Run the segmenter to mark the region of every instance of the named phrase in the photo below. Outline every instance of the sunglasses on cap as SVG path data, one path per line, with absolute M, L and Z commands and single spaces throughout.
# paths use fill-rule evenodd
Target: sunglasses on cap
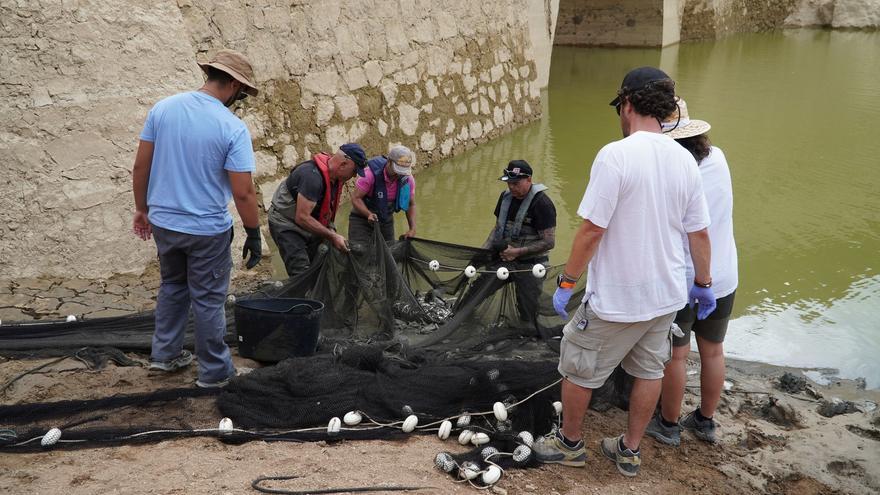
M 522 179 L 531 177 L 526 173 L 517 172 L 515 171 L 504 169 L 502 173 L 502 177 L 506 177 L 509 181 Z

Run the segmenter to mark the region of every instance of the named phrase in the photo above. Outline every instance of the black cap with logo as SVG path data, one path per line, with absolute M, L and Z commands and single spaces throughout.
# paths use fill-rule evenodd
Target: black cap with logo
M 512 160 L 504 170 L 504 174 L 498 179 L 502 181 L 513 181 L 525 178 L 531 177 L 533 173 L 531 166 L 524 160 Z

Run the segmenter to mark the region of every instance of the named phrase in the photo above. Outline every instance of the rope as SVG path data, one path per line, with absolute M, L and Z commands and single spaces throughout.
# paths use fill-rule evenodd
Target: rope
M 455 267 L 441 264 L 438 271 L 446 271 L 463 272 L 464 268 Z M 508 273 L 532 273 L 531 267 L 526 269 L 509 269 Z M 479 269 L 474 273 L 492 274 L 496 274 L 497 270 L 489 270 Z M 431 262 L 413 257 L 409 257 L 410 260 L 418 262 L 428 266 Z M 558 264 L 554 265 L 545 266 L 546 269 L 559 268 L 565 264 Z
M 263 493 L 293 495 L 329 494 L 338 493 L 365 492 L 400 491 L 414 491 L 428 489 L 434 489 L 437 487 L 405 486 L 396 485 L 376 486 L 339 488 L 314 489 L 293 491 L 289 490 L 277 489 L 260 486 L 263 481 L 282 481 L 300 478 L 300 476 L 294 475 L 288 476 L 261 476 L 252 481 L 251 485 L 253 489 Z
M 509 406 L 505 406 L 508 410 L 529 400 L 538 394 L 545 391 L 558 384 L 564 379 L 560 378 L 552 383 L 534 392 L 522 400 L 514 403 Z M 450 420 L 457 419 L 464 416 L 484 415 L 494 415 L 494 410 L 492 411 L 471 413 L 469 412 L 463 413 L 457 416 L 453 416 L 445 419 L 427 424 L 419 428 L 427 428 L 441 423 L 446 420 Z
M 162 429 L 145 431 L 113 438 L 109 441 L 125 441 L 160 434 L 199 434 L 214 433 L 221 437 L 233 432 L 270 439 L 294 433 L 315 432 L 324 430 L 327 428 L 322 426 L 278 431 L 254 431 L 236 428 L 229 430 L 221 430 L 217 428 L 182 429 Z M 340 428 L 340 430 L 351 431 L 380 429 L 401 426 L 404 421 L 394 421 L 387 423 L 382 423 L 371 417 L 364 412 L 360 411 L 364 418 L 376 426 Z M 432 428 L 447 420 L 455 420 L 464 416 L 486 416 L 494 414 L 494 410 L 481 412 L 467 412 L 441 420 L 417 426 L 417 430 L 433 430 L 438 428 Z M 524 403 L 539 394 L 561 383 L 561 378 L 534 392 L 525 398 L 505 407 L 509 409 Z M 371 488 L 362 490 L 340 489 L 336 491 L 278 492 L 265 492 L 270 493 L 336 493 L 348 491 L 380 491 L 385 490 L 392 491 L 391 488 Z M 13 447 L 21 447 L 42 439 L 44 435 L 40 435 L 9 445 Z M 0 430 L 0 440 L 16 440 L 16 434 L 14 430 Z M 84 423 L 93 421 L 101 417 L 94 417 L 64 426 L 63 430 Z M 60 439 L 57 443 L 87 443 L 87 439 L 70 440 Z M 417 490 L 430 487 L 399 487 L 392 490 Z M 25 373 L 21 376 L 67 358 L 66 356 Z M 489 431 L 472 424 L 470 429 Z M 263 478 L 258 480 L 283 479 L 291 479 L 297 476 L 285 478 Z
M 49 362 L 48 362 L 24 372 L 18 375 L 9 381 L 0 389 L 0 393 L 4 392 L 13 384 L 20 379 L 27 375 L 35 372 L 46 367 L 56 364 L 72 356 L 66 355 Z

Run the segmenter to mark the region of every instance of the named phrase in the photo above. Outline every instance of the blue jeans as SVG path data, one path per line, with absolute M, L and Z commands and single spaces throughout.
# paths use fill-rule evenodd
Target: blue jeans
M 234 373 L 230 350 L 224 340 L 226 330 L 225 303 L 232 264 L 230 248 L 232 237 L 232 229 L 214 236 L 199 236 L 182 233 L 153 226 L 153 234 L 157 246 L 161 275 L 161 281 L 155 315 L 155 330 L 152 340 L 151 359 L 155 361 L 168 361 L 178 356 L 182 350 L 189 313 L 192 308 L 195 333 L 195 353 L 198 359 L 198 374 L 201 381 L 212 382 L 224 380 Z

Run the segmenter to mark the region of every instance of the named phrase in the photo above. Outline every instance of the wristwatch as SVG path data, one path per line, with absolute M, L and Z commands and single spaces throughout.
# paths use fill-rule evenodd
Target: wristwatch
M 701 288 L 711 288 L 712 284 L 712 282 L 711 277 L 708 282 L 704 284 L 699 282 L 695 279 L 694 281 L 694 285 Z
M 564 289 L 570 289 L 574 288 L 577 282 L 577 278 L 572 278 L 563 272 L 558 275 L 557 280 L 557 287 Z

